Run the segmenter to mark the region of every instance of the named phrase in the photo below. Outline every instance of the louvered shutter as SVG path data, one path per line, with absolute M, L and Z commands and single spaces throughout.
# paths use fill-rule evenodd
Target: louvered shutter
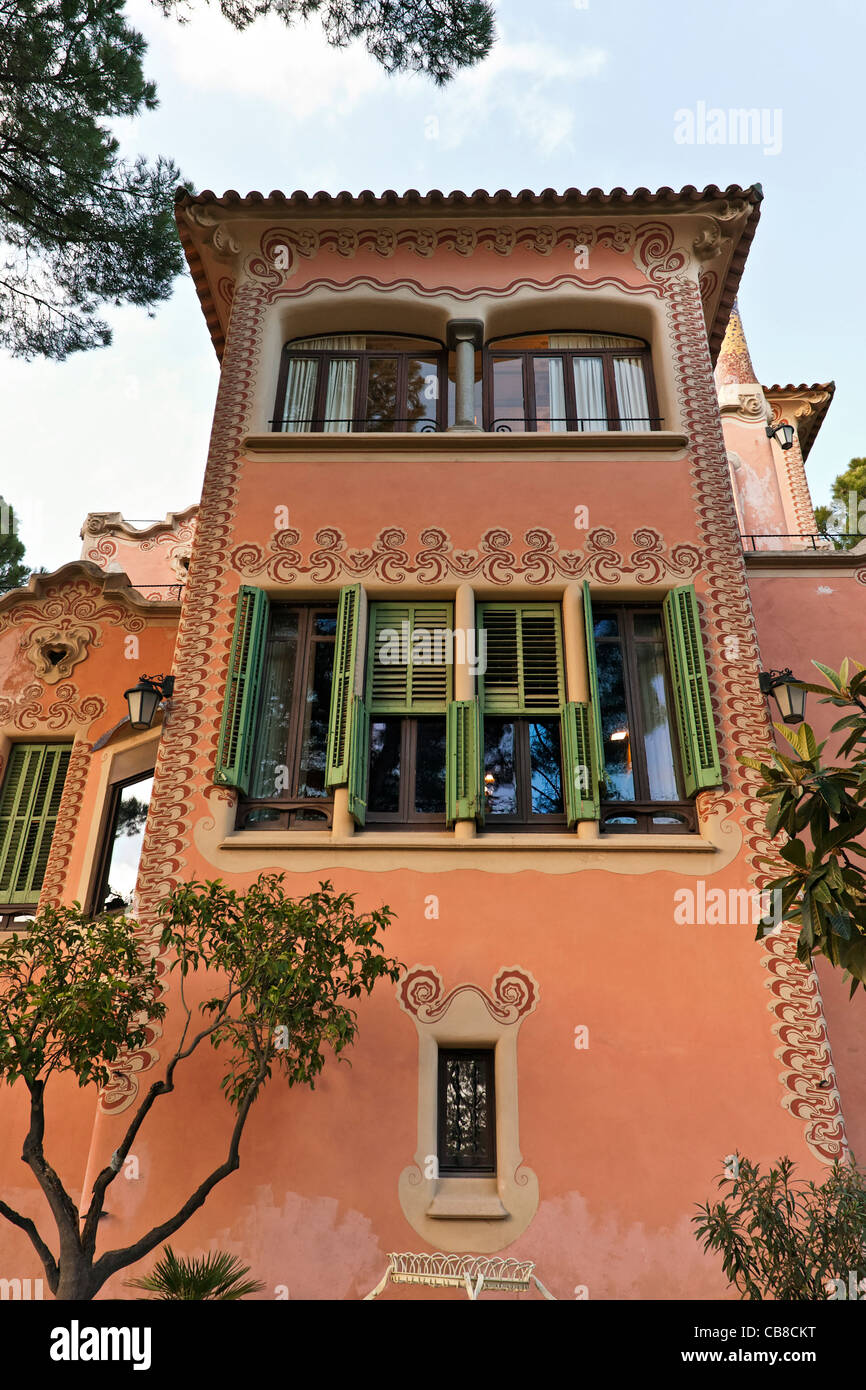
M 339 595 L 326 762 L 326 787 L 331 788 L 348 783 L 353 732 L 352 724 L 354 705 L 358 635 L 361 618 L 362 588 L 360 584 L 343 586 Z
M 401 604 L 388 602 L 371 604 L 367 690 L 368 706 L 371 714 L 399 714 L 403 715 L 445 713 L 450 693 L 453 660 L 452 607 L 450 603 Z
M 669 658 L 675 694 L 676 718 L 687 795 L 691 796 L 699 790 L 720 785 L 722 780 L 713 713 L 702 640 L 698 603 L 693 585 L 674 588 L 666 596 L 663 607 Z
M 490 714 L 559 715 L 564 704 L 564 678 L 560 613 L 559 605 L 542 603 L 512 604 L 495 602 L 478 605 L 479 625 L 484 645 L 479 652 L 483 673 L 478 676 L 483 713 Z
M 449 825 L 460 819 L 483 819 L 483 738 L 479 699 L 450 702 L 447 709 L 446 819 Z
M 348 795 L 348 810 L 358 825 L 364 826 L 366 814 L 369 758 L 369 713 L 365 699 L 355 694 L 352 698 L 350 751 L 347 783 Z
M 12 749 L 0 799 L 0 903 L 35 902 L 42 887 L 71 752 L 71 745 L 17 744 Z
M 596 781 L 592 794 L 597 797 L 599 786 L 605 782 L 605 764 L 602 727 L 602 710 L 600 698 L 595 642 L 592 604 L 589 584 L 584 580 L 583 587 L 583 607 L 586 637 L 586 653 L 590 701 L 589 717 L 590 721 L 590 730 L 593 746 Z
M 266 592 L 250 585 L 239 588 L 227 677 L 214 778 L 217 783 L 234 787 L 244 794 L 248 794 L 259 695 L 267 634 L 269 603 Z
M 582 702 L 570 702 L 565 705 L 562 716 L 563 780 L 567 818 L 569 826 L 583 820 L 595 820 L 599 819 L 598 781 L 595 765 L 595 754 L 589 705 Z

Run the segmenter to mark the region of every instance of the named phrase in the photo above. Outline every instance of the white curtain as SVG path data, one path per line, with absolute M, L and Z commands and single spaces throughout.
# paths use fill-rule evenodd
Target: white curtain
M 653 426 L 649 418 L 649 407 L 642 359 L 638 357 L 615 357 L 613 361 L 621 430 L 633 432 L 647 430 Z
M 573 359 L 573 364 L 577 417 L 576 428 L 581 431 L 593 431 L 602 430 L 607 427 L 607 408 L 605 396 L 602 358 L 582 357 Z
M 282 429 L 287 432 L 308 432 L 312 426 L 319 366 L 321 359 L 290 358 Z M 351 428 L 357 367 L 355 358 L 329 364 L 329 373 L 325 412 L 325 430 L 331 432 L 348 432 Z M 291 346 L 292 353 L 308 350 L 329 351 L 364 350 L 367 338 L 362 335 L 330 335 L 296 341 Z
M 579 333 L 565 334 L 549 334 L 548 340 L 550 349 L 562 348 L 575 349 L 634 349 L 638 340 L 631 338 L 612 335 L 593 333 Z
M 662 643 L 638 642 L 638 677 L 644 729 L 644 745 L 646 757 L 650 798 L 655 801 L 672 801 L 678 799 L 669 717 L 666 703 L 664 657 Z
M 550 431 L 555 432 L 565 432 L 568 427 L 563 364 L 561 357 L 544 359 L 548 367 Z

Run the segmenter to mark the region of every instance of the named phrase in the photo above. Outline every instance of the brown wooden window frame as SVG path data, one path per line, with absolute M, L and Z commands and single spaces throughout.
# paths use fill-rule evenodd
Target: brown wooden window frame
M 445 430 L 447 423 L 448 397 L 448 352 L 440 340 L 416 334 L 384 333 L 380 330 L 351 330 L 351 336 L 382 337 L 408 337 L 431 344 L 431 358 L 437 362 L 438 395 L 435 421 L 424 421 L 424 428 L 408 430 L 408 417 L 395 416 L 391 430 L 367 429 L 366 406 L 370 359 L 386 357 L 398 359 L 396 397 L 405 410 L 408 387 L 408 361 L 418 357 L 420 350 L 360 349 L 305 349 L 296 345 L 307 340 L 302 338 L 291 340 L 284 345 L 281 356 L 273 418 L 270 423 L 273 432 L 282 432 L 289 367 L 293 355 L 306 360 L 314 359 L 319 362 L 310 432 L 339 433 L 326 430 L 325 412 L 328 378 L 327 366 L 334 360 L 355 359 L 359 363 L 351 418 L 340 423 L 350 423 L 349 433 L 383 433 L 392 432 L 427 433 Z
M 337 604 L 329 602 L 282 602 L 275 599 L 271 605 L 265 651 L 265 664 L 271 643 L 275 609 L 294 609 L 299 613 L 298 650 L 294 692 L 286 739 L 285 765 L 288 770 L 289 787 L 273 797 L 238 796 L 236 829 L 265 830 L 296 829 L 305 830 L 331 828 L 333 819 L 333 794 L 321 797 L 302 797 L 297 795 L 302 752 L 305 703 L 314 664 L 314 648 L 319 642 L 335 646 L 336 632 L 331 636 L 315 633 L 316 616 L 337 617 Z M 271 819 L 246 823 L 250 813 L 260 810 L 275 810 L 278 814 Z M 260 703 L 253 735 L 254 743 L 258 740 L 263 711 Z M 322 812 L 321 816 L 306 819 L 304 815 L 312 810 Z
M 662 834 L 693 833 L 698 829 L 694 802 L 681 796 L 673 800 L 652 800 L 649 796 L 649 777 L 646 761 L 635 644 L 643 640 L 634 634 L 634 616 L 657 615 L 661 626 L 665 676 L 665 691 L 674 771 L 678 788 L 683 788 L 683 774 L 675 718 L 675 693 L 672 681 L 661 605 L 630 603 L 618 604 L 593 604 L 594 624 L 606 617 L 617 616 L 618 636 L 593 638 L 596 645 L 620 645 L 623 658 L 623 680 L 629 728 L 632 733 L 632 760 L 636 796 L 632 801 L 606 799 L 603 787 L 600 804 L 601 833 Z M 656 824 L 654 817 L 682 816 L 683 824 Z M 609 824 L 618 815 L 633 818 L 634 824 Z
M 534 332 L 503 335 L 486 343 L 483 350 L 482 378 L 483 382 L 484 430 L 490 432 L 520 432 L 520 421 L 497 420 L 494 414 L 494 364 L 497 358 L 521 357 L 524 407 L 523 431 L 538 432 L 533 364 L 534 359 L 558 357 L 563 361 L 563 374 L 566 403 L 566 432 L 578 432 L 575 388 L 571 359 L 583 357 L 602 358 L 607 415 L 606 424 L 596 423 L 590 433 L 601 430 L 622 431 L 614 373 L 613 360 L 617 357 L 641 357 L 650 415 L 647 429 L 659 430 L 662 426 L 652 367 L 651 347 L 644 339 L 634 339 L 634 348 L 536 349 L 497 351 L 495 343 L 548 334 L 555 330 L 538 330 Z M 580 329 L 582 333 L 601 332 L 597 329 Z
M 439 1046 L 437 1060 L 437 1151 L 439 1177 L 488 1177 L 496 1174 L 496 1107 L 495 1084 L 495 1046 L 483 1047 Z M 474 1059 L 482 1062 L 486 1077 L 485 1085 L 488 1116 L 486 1149 L 461 1163 L 445 1149 L 447 1130 L 446 1117 L 447 1063 L 455 1059 Z
M 372 828 L 446 829 L 446 807 L 443 800 L 442 813 L 420 812 L 415 809 L 415 799 L 417 768 L 418 727 L 421 722 L 438 721 L 445 727 L 446 715 L 429 714 L 406 715 L 371 712 L 369 716 L 371 739 L 368 751 L 368 796 L 365 825 Z M 399 801 L 398 810 L 394 812 L 374 811 L 370 805 L 373 724 L 398 720 L 401 725 Z
M 34 917 L 38 909 L 38 902 L 24 904 L 0 904 L 0 932 L 10 931 L 26 932 L 29 924 L 25 921 L 18 922 L 14 919 Z
M 562 812 L 533 812 L 532 805 L 530 740 L 529 725 L 539 723 L 552 723 L 556 725 L 559 742 L 559 763 L 561 791 L 564 799 L 563 776 L 562 723 L 558 714 L 503 714 L 489 712 L 484 715 L 483 730 L 492 721 L 511 723 L 515 728 L 514 767 L 517 793 L 517 810 L 513 816 L 485 811 L 484 830 L 493 833 L 500 831 L 523 833 L 544 830 L 566 830 L 567 818 L 564 801 Z M 482 786 L 486 767 L 486 736 L 482 753 Z

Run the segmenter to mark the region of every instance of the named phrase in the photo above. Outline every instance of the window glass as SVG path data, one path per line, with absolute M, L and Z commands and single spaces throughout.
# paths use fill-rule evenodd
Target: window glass
M 112 824 L 110 828 L 111 842 L 101 902 L 96 910 L 117 911 L 130 906 L 135 887 L 153 784 L 152 771 L 140 779 L 121 788 L 118 794 Z
M 446 722 L 443 717 L 417 720 L 416 747 L 415 785 L 414 801 L 417 813 L 445 815 L 446 751 Z
M 557 814 L 563 812 L 562 780 L 559 720 L 536 720 L 529 723 L 530 776 L 531 780 L 531 809 L 534 814 Z
M 562 358 L 556 357 L 536 357 L 532 359 L 534 378 L 536 426 L 539 431 L 548 432 L 563 432 L 568 427 Z
M 508 428 L 511 422 L 522 428 L 525 422 L 525 415 L 523 381 L 523 362 L 521 357 L 497 357 L 493 362 L 493 429 Z
M 253 771 L 250 786 L 250 796 L 255 799 L 273 798 L 286 788 L 287 777 L 286 764 L 288 735 L 294 697 L 299 648 L 298 634 L 299 610 L 285 605 L 272 605 L 270 630 L 267 643 L 263 676 L 260 688 L 260 710 L 257 735 L 252 762 Z
M 487 815 L 517 815 L 517 780 L 515 766 L 515 727 L 512 721 L 486 716 L 484 722 L 485 757 L 484 762 L 485 805 Z
M 370 720 L 370 739 L 371 749 L 367 805 L 370 812 L 395 813 L 399 812 L 401 762 L 402 722 L 400 718 Z
M 397 428 L 423 432 L 425 425 L 435 426 L 438 416 L 439 392 L 439 371 L 438 364 L 435 360 L 419 358 L 409 358 L 407 366 L 407 397 L 406 422 L 399 424 Z
M 660 638 L 655 641 L 638 641 L 635 648 L 638 684 L 640 694 L 644 752 L 646 759 L 650 800 L 672 801 L 678 798 L 673 749 L 666 695 L 664 646 Z
M 439 1138 L 438 1143 L 440 1172 L 495 1172 L 494 1070 L 492 1050 L 442 1050 L 439 1054 Z
M 374 431 L 393 430 L 398 413 L 397 404 L 397 359 L 393 357 L 371 357 L 368 362 L 367 396 L 365 410 L 366 429 Z
M 327 743 L 334 651 L 334 642 L 313 641 L 311 671 L 305 698 L 299 777 L 297 793 L 299 797 L 323 797 L 329 795 L 325 782 Z
M 606 800 L 635 800 L 635 788 L 632 761 L 632 748 L 625 689 L 622 651 L 618 640 L 600 643 L 596 649 L 605 769 Z M 599 634 L 596 623 L 596 639 Z

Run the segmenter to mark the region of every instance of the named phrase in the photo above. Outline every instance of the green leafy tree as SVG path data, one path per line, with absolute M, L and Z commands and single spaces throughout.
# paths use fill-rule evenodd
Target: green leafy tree
M 29 568 L 23 563 L 25 547 L 18 536 L 14 511 L 0 495 L 0 594 L 25 584 L 30 574 Z
M 148 940 L 137 923 L 123 916 L 103 916 L 92 922 L 76 907 L 44 908 L 23 936 L 15 933 L 0 942 L 0 1080 L 24 1085 L 30 1094 L 30 1123 L 22 1153 L 48 1204 L 59 1242 L 56 1255 L 33 1221 L 0 1199 L 0 1214 L 28 1235 L 43 1264 L 49 1289 L 60 1299 L 91 1300 L 109 1277 L 140 1260 L 169 1239 L 203 1205 L 213 1188 L 238 1168 L 240 1143 L 252 1105 L 276 1069 L 290 1085 L 313 1086 L 325 1063 L 325 1049 L 338 1056 L 351 1046 L 358 1030 L 354 1001 L 370 993 L 380 978 L 399 979 L 401 965 L 385 955 L 379 938 L 391 924 L 390 908 L 359 915 L 351 895 L 335 893 L 329 882 L 299 900 L 285 897 L 282 875 L 262 874 L 243 896 L 217 881 L 179 885 L 160 905 L 158 937 L 178 977 L 175 1005 L 184 1020 L 179 1041 L 161 1078 L 154 1081 L 136 1109 L 110 1162 L 97 1174 L 87 1210 L 81 1214 L 44 1152 L 46 1085 L 54 1074 L 71 1073 L 81 1086 L 106 1086 L 122 1054 L 145 1044 L 147 1021 L 163 1019 L 166 1009 Z M 220 1084 L 234 1116 L 225 1159 L 205 1176 L 175 1212 L 125 1247 L 96 1253 L 106 1197 L 150 1113 L 174 1088 L 176 1070 L 206 1042 L 219 1052 L 226 1069 Z M 185 979 L 202 969 L 215 991 L 201 1002 L 196 1020 L 185 998 Z
M 724 1274 L 745 1300 L 817 1300 L 847 1296 L 852 1272 L 857 1283 L 866 1273 L 866 1175 L 853 1164 L 835 1163 L 823 1185 L 794 1178 L 795 1162 L 785 1156 L 765 1173 L 747 1158 L 736 1155 L 725 1161 L 727 1166 L 717 1185 L 727 1190 L 722 1200 L 701 1205 L 692 1220 L 704 1250 L 721 1255 Z
M 141 1289 L 160 1300 L 237 1300 L 264 1289 L 265 1284 L 244 1278 L 249 1272 L 249 1267 L 242 1264 L 239 1258 L 226 1252 L 213 1252 L 198 1260 L 189 1260 L 177 1256 L 168 1244 L 150 1275 L 126 1281 L 128 1286 Z
M 828 685 L 801 683 L 806 689 L 822 696 L 821 702 L 845 711 L 830 732 L 845 734 L 838 755 L 850 761 L 835 766 L 822 761 L 826 741 L 817 744 L 812 728 L 804 723 L 793 732 L 780 723 L 775 726 L 792 747 L 794 756 L 773 749 L 768 762 L 738 754 L 739 760 L 762 776 L 758 796 L 769 804 L 765 823 L 770 837 L 785 836 L 775 858 L 764 860 L 777 874 L 765 887 L 780 894 L 781 916 L 799 925 L 797 956 L 806 965 L 816 952 L 851 974 L 851 995 L 866 978 L 866 874 L 864 870 L 866 818 L 866 670 L 856 662 L 853 675 L 847 658 L 838 673 L 818 662 L 812 663 L 826 676 Z M 758 927 L 758 940 L 777 924 L 764 920 Z
M 155 86 L 143 76 L 144 39 L 123 19 L 123 0 L 0 0 L 0 346 L 17 356 L 63 359 L 71 352 L 109 344 L 112 332 L 97 312 L 107 304 L 131 304 L 151 309 L 169 296 L 174 278 L 182 268 L 182 255 L 173 220 L 173 195 L 180 176 L 171 160 L 122 159 L 108 123 L 116 117 L 133 117 L 157 106 Z
M 822 506 L 815 509 L 816 525 L 820 534 L 832 540 L 837 549 L 851 549 L 866 537 L 866 458 L 855 458 L 850 461 L 848 468 L 836 478 L 831 488 L 832 506 Z
M 358 39 L 388 73 L 411 71 L 429 75 L 438 86 L 448 82 L 460 68 L 474 65 L 488 55 L 494 42 L 495 10 L 486 0 L 219 0 L 221 13 L 238 29 L 244 29 L 263 14 L 274 13 L 288 25 L 314 18 L 319 19 L 327 42 L 339 49 Z M 187 19 L 196 0 L 153 0 L 165 14 Z

